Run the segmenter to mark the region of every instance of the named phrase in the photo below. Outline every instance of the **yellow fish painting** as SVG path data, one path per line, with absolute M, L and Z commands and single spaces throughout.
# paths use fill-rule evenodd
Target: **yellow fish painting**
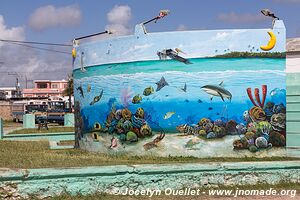
M 172 117 L 173 114 L 174 116 L 175 112 L 167 112 L 164 116 L 163 118 L 166 119 L 168 119 Z

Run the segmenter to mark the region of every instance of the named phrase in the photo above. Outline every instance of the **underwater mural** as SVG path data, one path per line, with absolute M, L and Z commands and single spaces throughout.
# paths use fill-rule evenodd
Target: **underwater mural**
M 74 69 L 73 69 L 76 121 L 76 130 L 81 137 L 80 142 L 80 147 L 90 151 L 126 153 L 133 155 L 183 156 L 212 157 L 277 156 L 284 153 L 286 134 L 286 116 L 285 45 L 286 35 L 283 20 L 274 20 L 273 27 L 266 29 L 242 29 L 186 31 L 147 33 L 143 24 L 138 24 L 133 35 L 116 37 L 82 43 L 75 41 L 72 52 Z

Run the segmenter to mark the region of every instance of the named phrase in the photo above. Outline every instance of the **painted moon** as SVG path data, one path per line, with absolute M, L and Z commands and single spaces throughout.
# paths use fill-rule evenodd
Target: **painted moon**
M 267 45 L 263 46 L 260 46 L 261 49 L 265 51 L 269 51 L 269 50 L 273 49 L 276 44 L 276 38 L 275 34 L 271 31 L 268 31 L 268 33 L 270 37 L 270 39 Z

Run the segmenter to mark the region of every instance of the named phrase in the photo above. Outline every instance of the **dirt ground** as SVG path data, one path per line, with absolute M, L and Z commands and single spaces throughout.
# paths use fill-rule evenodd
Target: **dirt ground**
M 6 134 L 10 132 L 19 128 L 22 128 L 23 123 L 22 125 L 22 123 L 10 122 L 4 122 L 3 127 L 4 134 Z

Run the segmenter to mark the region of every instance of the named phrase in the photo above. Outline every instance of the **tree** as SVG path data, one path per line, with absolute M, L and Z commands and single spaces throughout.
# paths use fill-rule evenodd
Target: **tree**
M 68 86 L 64 89 L 63 94 L 65 96 L 69 96 L 69 95 L 73 96 L 74 94 L 74 84 L 73 77 L 69 77 L 68 82 Z

